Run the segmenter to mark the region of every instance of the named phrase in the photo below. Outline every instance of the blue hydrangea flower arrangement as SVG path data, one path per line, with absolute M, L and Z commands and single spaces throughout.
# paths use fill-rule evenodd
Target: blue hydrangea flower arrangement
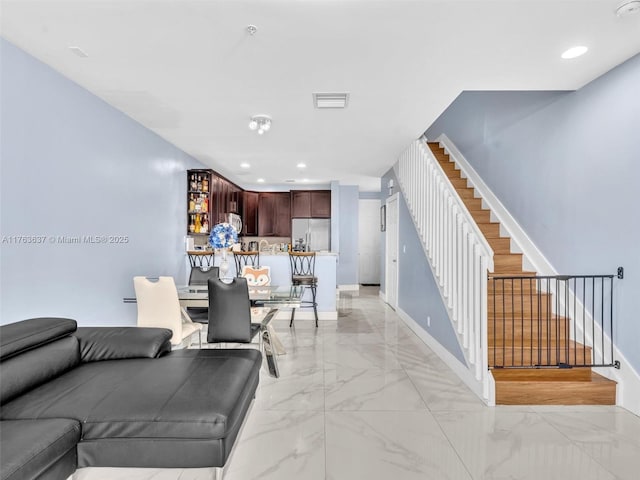
M 214 226 L 209 235 L 209 244 L 216 249 L 226 249 L 238 242 L 238 233 L 232 225 L 228 223 L 219 223 Z

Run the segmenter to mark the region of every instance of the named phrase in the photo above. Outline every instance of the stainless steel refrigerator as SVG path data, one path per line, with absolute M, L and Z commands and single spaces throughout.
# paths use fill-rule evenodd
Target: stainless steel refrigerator
M 298 242 L 301 238 L 306 251 L 330 251 L 330 219 L 292 219 L 292 242 L 295 247 Z

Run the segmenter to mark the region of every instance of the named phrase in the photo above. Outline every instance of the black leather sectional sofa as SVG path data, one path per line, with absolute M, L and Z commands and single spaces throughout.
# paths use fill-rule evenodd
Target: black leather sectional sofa
M 170 351 L 171 330 L 128 327 L 78 328 L 74 320 L 55 318 L 37 318 L 0 327 L 0 480 L 65 479 L 77 468 L 91 466 L 180 468 L 224 466 L 254 396 L 259 380 L 261 354 L 255 349 L 225 350 L 219 349 Z

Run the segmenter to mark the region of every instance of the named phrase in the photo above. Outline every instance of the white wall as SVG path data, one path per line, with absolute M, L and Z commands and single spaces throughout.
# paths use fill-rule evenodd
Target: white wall
M 380 284 L 380 257 L 381 253 L 380 240 L 380 199 L 359 199 L 358 243 L 359 284 Z

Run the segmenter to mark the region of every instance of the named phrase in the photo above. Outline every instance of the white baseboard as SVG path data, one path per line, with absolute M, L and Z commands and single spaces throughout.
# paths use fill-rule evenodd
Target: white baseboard
M 430 348 L 437 354 L 470 389 L 482 402 L 487 403 L 487 400 L 483 398 L 483 386 L 481 382 L 477 380 L 473 374 L 466 365 L 462 364 L 459 359 L 452 354 L 433 337 L 426 331 L 402 309 L 399 306 L 396 312 L 409 328 Z
M 620 361 L 621 369 L 609 368 L 593 368 L 595 372 L 605 377 L 618 382 L 616 393 L 616 405 L 622 407 L 640 417 L 640 375 L 633 368 L 622 354 L 616 349 L 614 358 Z
M 338 285 L 338 291 L 359 291 L 359 284 L 347 284 L 345 285 Z

